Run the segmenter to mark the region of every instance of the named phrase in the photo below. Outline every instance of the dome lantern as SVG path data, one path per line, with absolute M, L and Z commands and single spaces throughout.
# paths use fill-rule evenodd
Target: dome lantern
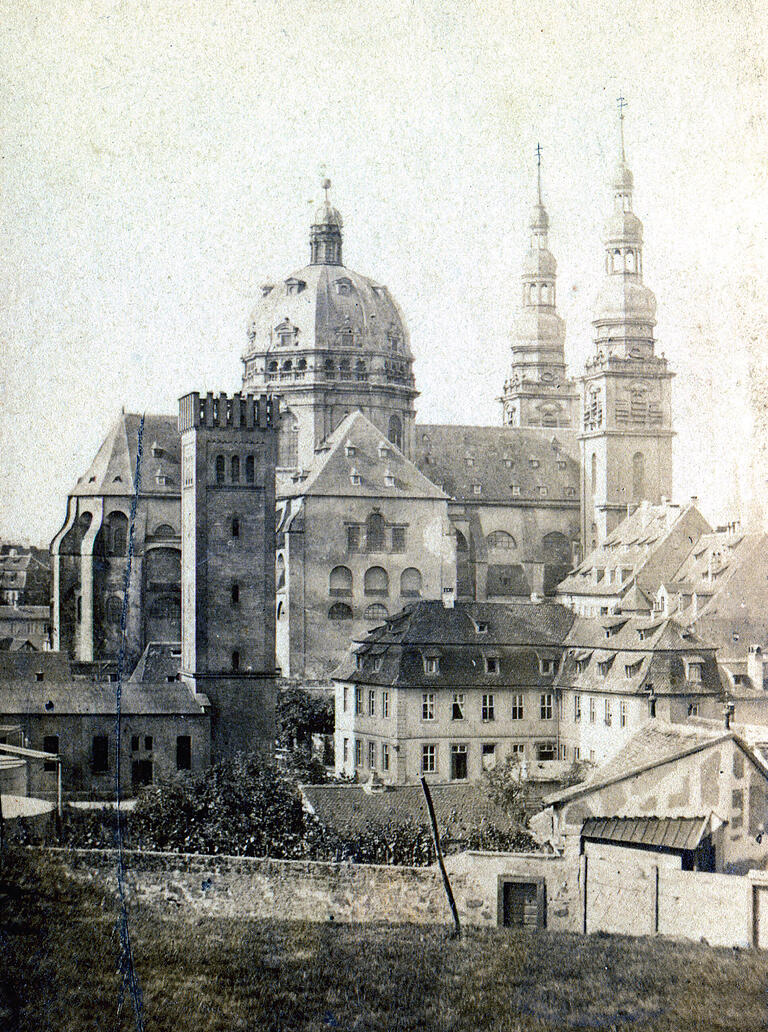
M 315 213 L 310 232 L 310 265 L 342 265 L 342 232 L 343 222 L 339 211 L 331 205 L 329 197 L 331 182 L 329 178 L 324 178 L 321 184 L 325 194 L 325 199 Z

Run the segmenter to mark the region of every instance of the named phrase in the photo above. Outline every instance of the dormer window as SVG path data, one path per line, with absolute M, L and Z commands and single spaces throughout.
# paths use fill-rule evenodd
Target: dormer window
M 563 471 L 567 469 L 567 462 L 564 460 L 558 460 L 557 463 L 557 469 Z
M 153 441 L 151 448 L 152 455 L 156 458 L 160 457 L 164 454 L 164 450 L 157 441 Z
M 465 459 L 465 463 L 468 468 L 474 467 L 475 462 L 474 461 L 474 457 L 468 456 Z
M 300 294 L 307 286 L 306 282 L 295 278 L 290 278 L 285 281 L 286 291 L 289 295 L 293 295 Z
M 498 675 L 500 671 L 500 664 L 498 656 L 485 656 L 485 669 L 487 674 L 494 675 Z
M 387 469 L 384 479 L 385 481 L 385 485 L 389 487 L 395 487 L 395 478 L 391 470 Z
M 516 484 L 511 484 L 511 489 L 512 495 L 516 497 L 520 496 L 521 490 L 520 485 Z
M 486 634 L 488 631 L 488 623 L 484 621 L 475 621 L 475 627 L 477 634 Z
M 512 468 L 514 464 L 513 459 L 506 457 L 503 459 L 505 468 L 511 469 Z
M 354 486 L 360 486 L 362 482 L 361 476 L 354 467 L 350 472 L 350 483 Z
M 550 658 L 540 657 L 539 660 L 539 668 L 541 676 L 552 676 L 555 671 L 555 660 Z
M 425 655 L 423 658 L 425 674 L 432 675 L 437 675 L 440 671 L 440 660 L 438 656 L 432 655 Z
M 482 493 L 482 485 L 477 483 L 472 485 L 473 489 L 473 494 L 476 496 L 480 496 Z
M 378 450 L 378 455 L 380 460 L 384 460 L 388 458 L 390 454 L 390 449 L 386 442 L 382 441 L 379 445 Z
M 354 457 L 356 450 L 354 445 L 348 440 L 345 445 L 345 453 L 347 457 Z
M 641 660 L 634 663 L 625 665 L 625 676 L 627 679 L 631 679 L 639 674 L 642 664 L 642 660 Z
M 538 459 L 534 458 L 529 458 L 529 467 L 532 469 L 536 469 L 540 467 L 540 463 Z
M 599 675 L 604 677 L 608 675 L 612 663 L 612 659 L 603 660 L 597 663 L 597 667 Z
M 545 486 L 539 486 L 538 490 L 540 497 L 547 497 L 548 493 L 548 488 Z
M 341 278 L 336 281 L 335 285 L 337 294 L 343 296 L 347 296 L 351 293 L 352 287 L 351 281 L 347 278 Z
M 267 297 L 271 293 L 274 288 L 274 284 L 266 283 L 262 284 L 260 288 L 262 297 Z
M 703 667 L 704 661 L 702 657 L 686 657 L 684 660 L 686 667 L 686 680 L 690 683 L 700 684 L 703 679 Z

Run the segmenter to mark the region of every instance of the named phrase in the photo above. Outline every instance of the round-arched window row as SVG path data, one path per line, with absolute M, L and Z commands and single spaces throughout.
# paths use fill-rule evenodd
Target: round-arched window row
M 229 483 L 238 485 L 241 481 L 241 471 L 243 467 L 240 455 L 233 455 L 230 460 L 229 469 Z M 223 485 L 227 483 L 227 464 L 225 456 L 220 454 L 215 459 L 215 481 L 217 485 Z M 255 484 L 255 458 L 253 454 L 245 455 L 244 464 L 244 478 L 246 484 Z

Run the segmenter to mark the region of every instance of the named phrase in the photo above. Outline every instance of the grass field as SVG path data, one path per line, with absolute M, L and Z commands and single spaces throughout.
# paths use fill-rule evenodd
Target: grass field
M 143 1026 L 148 1030 L 305 1032 L 332 1029 L 373 1032 L 602 1029 L 749 1030 L 765 1028 L 768 1017 L 768 954 L 718 949 L 659 940 L 469 929 L 457 942 L 443 928 L 362 926 L 265 921 L 227 921 L 161 916 L 148 911 L 131 914 L 129 928 L 142 999 Z M 136 1028 L 135 1014 L 127 996 L 118 1015 L 120 942 L 116 905 L 92 888 L 63 879 L 60 870 L 50 864 L 6 857 L 0 880 L 0 1028 L 70 1032 Z

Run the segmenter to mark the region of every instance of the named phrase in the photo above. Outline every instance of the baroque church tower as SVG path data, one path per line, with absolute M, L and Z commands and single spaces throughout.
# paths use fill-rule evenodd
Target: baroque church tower
M 278 470 L 286 473 L 311 466 L 316 450 L 348 415 L 358 409 L 408 458 L 412 451 L 416 392 L 408 331 L 403 315 L 386 287 L 345 267 L 342 260 L 343 226 L 341 215 L 329 201 L 330 180 L 322 181 L 326 196 L 314 216 L 310 232 L 310 264 L 279 282 L 262 285 L 261 297 L 249 320 L 249 343 L 244 354 L 243 393 L 274 393 L 281 398 L 282 419 L 278 445 Z
M 567 378 L 564 352 L 565 324 L 556 309 L 556 261 L 548 246 L 549 217 L 542 201 L 541 178 L 541 148 L 537 144 L 537 201 L 533 208 L 530 225 L 530 247 L 523 263 L 521 308 L 516 319 L 513 333 L 511 374 L 504 386 L 503 419 L 505 425 L 516 427 L 575 427 L 577 418 L 578 391 L 574 383 Z
M 585 554 L 606 538 L 622 519 L 644 499 L 656 503 L 672 494 L 672 455 L 671 372 L 664 356 L 655 355 L 656 300 L 651 290 L 643 284 L 642 224 L 632 210 L 633 175 L 627 165 L 624 144 L 624 99 L 619 97 L 620 156 L 612 179 L 613 211 L 604 228 L 605 277 L 595 305 L 594 331 L 595 351 L 582 376 L 582 423 L 580 436 L 582 473 L 581 507 L 582 517 L 582 540 Z

